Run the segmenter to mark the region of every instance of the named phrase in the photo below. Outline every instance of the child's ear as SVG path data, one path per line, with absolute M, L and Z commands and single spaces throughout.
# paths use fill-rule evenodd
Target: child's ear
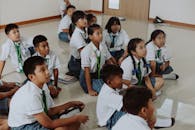
M 34 75 L 33 74 L 29 74 L 28 77 L 28 78 L 31 82 L 34 78 Z
M 130 51 L 132 55 L 136 55 L 136 52 L 134 51 Z
M 89 39 L 91 40 L 92 39 L 92 35 L 89 35 Z
M 141 108 L 141 111 L 139 113 L 139 115 L 145 119 L 146 121 L 147 117 L 147 112 L 146 107 Z

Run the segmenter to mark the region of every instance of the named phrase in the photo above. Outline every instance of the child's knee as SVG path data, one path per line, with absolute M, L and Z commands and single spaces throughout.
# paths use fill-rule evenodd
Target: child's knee
M 156 82 L 157 82 L 159 86 L 163 86 L 164 84 L 164 79 L 162 78 L 156 78 Z

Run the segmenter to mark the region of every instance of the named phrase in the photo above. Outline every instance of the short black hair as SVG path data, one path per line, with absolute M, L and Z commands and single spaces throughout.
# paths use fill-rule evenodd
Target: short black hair
M 123 97 L 123 106 L 125 111 L 129 113 L 134 115 L 138 115 L 142 108 L 144 107 L 148 107 L 148 103 L 151 98 L 152 100 L 152 93 L 148 88 L 144 87 L 132 87 L 128 89 L 127 88 L 125 95 Z
M 43 35 L 36 35 L 33 39 L 33 43 L 34 47 L 38 47 L 40 42 L 47 41 L 47 38 Z
M 108 79 L 109 80 L 114 76 L 122 75 L 123 73 L 123 71 L 121 67 L 117 65 L 108 64 L 104 66 L 101 71 L 102 78 L 105 83 L 107 83 Z
M 107 28 L 108 33 L 111 33 L 112 32 L 111 27 L 111 26 L 116 24 L 121 26 L 121 25 L 120 21 L 118 17 L 111 17 L 108 21 L 105 27 L 106 30 Z
M 9 24 L 7 24 L 5 28 L 5 34 L 8 35 L 10 31 L 14 29 L 18 29 L 19 28 L 18 25 L 11 23 Z
M 66 9 L 67 10 L 72 8 L 75 9 L 77 8 L 73 5 L 68 5 Z
M 127 46 L 128 50 L 128 52 L 131 56 L 132 55 L 131 52 L 132 51 L 136 51 L 136 48 L 139 43 L 143 41 L 141 38 L 134 38 L 130 40 L 128 44 L 128 48 Z
M 74 12 L 72 16 L 72 23 L 76 25 L 77 21 L 80 19 L 82 19 L 86 17 L 86 14 L 82 11 L 78 10 Z
M 88 28 L 88 35 L 93 35 L 94 31 L 97 29 L 101 29 L 101 26 L 97 24 L 92 24 L 94 25 L 90 25 Z
M 93 18 L 96 18 L 96 16 L 90 13 L 86 15 L 86 18 L 89 23 Z
M 45 64 L 45 59 L 39 56 L 34 56 L 32 57 L 31 57 L 26 60 L 25 61 L 23 67 L 24 74 L 25 74 L 28 79 L 29 79 L 28 76 L 30 74 L 34 74 L 34 72 L 36 68 L 37 65 L 41 65 Z

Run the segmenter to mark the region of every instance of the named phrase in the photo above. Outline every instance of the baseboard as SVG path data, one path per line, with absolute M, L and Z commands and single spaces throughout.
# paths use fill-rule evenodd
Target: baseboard
M 38 22 L 46 21 L 54 19 L 58 19 L 61 18 L 61 15 L 54 15 L 56 16 L 52 16 L 41 18 L 29 20 L 18 22 L 17 22 L 14 24 L 21 25 L 30 24 Z M 4 29 L 6 25 L 0 25 L 0 29 Z
M 41 18 L 35 19 L 23 21 L 17 22 L 14 24 L 21 25 L 30 24 L 38 22 L 47 21 L 49 20 L 61 18 L 61 16 L 60 15 L 56 15 L 54 16 L 45 17 Z M 89 13 L 100 14 L 104 13 L 101 11 L 91 10 L 87 10 L 84 12 Z M 4 29 L 6 25 L 0 25 L 0 29 Z
M 183 27 L 191 28 L 195 28 L 195 25 L 194 24 L 190 24 L 179 22 L 172 21 L 168 20 L 164 20 L 165 22 L 165 23 L 176 26 Z M 149 18 L 149 22 L 151 22 L 151 24 L 154 20 L 154 18 Z

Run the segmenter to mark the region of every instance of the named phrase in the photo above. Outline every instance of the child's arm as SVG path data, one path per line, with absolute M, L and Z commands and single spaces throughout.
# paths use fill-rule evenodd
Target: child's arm
M 156 96 L 156 92 L 153 86 L 152 85 L 151 81 L 149 77 L 150 76 L 146 76 L 145 78 L 144 76 L 144 80 L 147 87 L 149 89 L 152 91 L 153 97 L 154 99 Z
M 122 80 L 123 84 L 125 84 L 129 89 L 131 86 L 131 81 L 129 80 L 122 79 L 124 80 Z
M 112 57 L 106 61 L 108 64 L 117 64 L 117 63 L 114 57 Z
M 161 77 L 161 75 L 157 74 L 156 73 L 156 61 L 150 61 L 151 71 L 152 71 L 151 74 L 152 77 Z
M 1 78 L 2 74 L 5 64 L 5 61 L 0 61 L 0 80 L 2 77 Z
M 0 99 L 8 98 L 12 96 L 14 93 L 15 95 L 15 92 L 20 88 L 15 88 L 7 92 L 1 92 L 0 95 Z
M 68 33 L 69 33 L 69 29 L 63 29 L 63 32 Z
M 165 63 L 160 66 L 161 71 L 164 71 L 170 64 L 169 60 L 168 62 L 167 60 Z
M 118 63 L 120 66 L 122 62 L 128 55 L 128 50 L 126 49 L 124 53 L 118 61 Z
M 51 108 L 51 110 L 50 108 L 48 112 L 50 116 L 52 116 L 58 114 L 59 114 L 72 107 L 78 107 L 82 109 L 84 109 L 85 106 L 84 103 L 83 103 L 79 101 L 72 101 L 67 103 Z
M 57 68 L 55 69 L 53 69 L 54 79 L 54 86 L 58 87 L 58 78 L 59 72 Z
M 92 88 L 91 77 L 90 72 L 90 68 L 89 67 L 85 67 L 84 70 L 85 78 L 88 91 L 89 95 L 93 96 L 97 96 L 98 95 L 97 92 L 95 92 Z
M 38 114 L 33 115 L 36 120 L 44 127 L 46 128 L 53 129 L 60 127 L 67 126 L 71 124 L 78 123 L 86 123 L 88 119 L 88 116 L 84 115 L 76 115 L 69 118 L 58 119 L 56 120 L 52 120 L 48 117 L 46 113 L 43 112 Z

